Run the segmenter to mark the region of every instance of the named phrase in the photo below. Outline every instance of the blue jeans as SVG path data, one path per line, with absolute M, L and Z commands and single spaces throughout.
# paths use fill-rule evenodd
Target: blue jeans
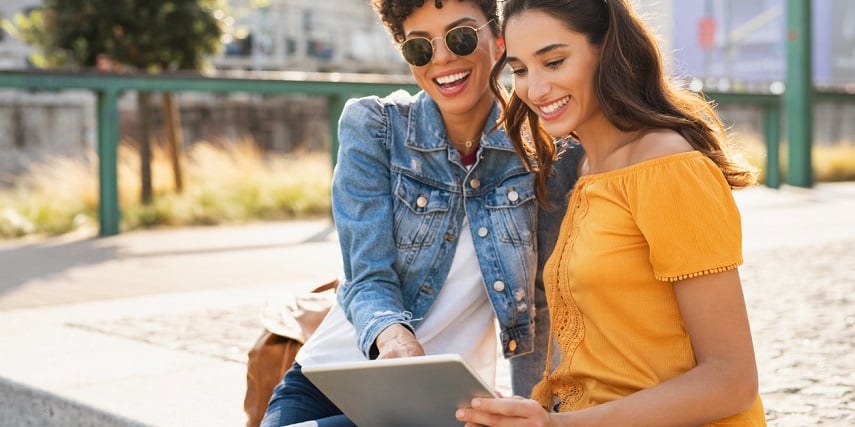
M 265 415 L 261 423 L 261 427 L 279 427 L 309 421 L 315 421 L 318 427 L 357 427 L 331 401 L 302 374 L 301 366 L 296 361 L 286 373 L 282 381 L 275 387 Z

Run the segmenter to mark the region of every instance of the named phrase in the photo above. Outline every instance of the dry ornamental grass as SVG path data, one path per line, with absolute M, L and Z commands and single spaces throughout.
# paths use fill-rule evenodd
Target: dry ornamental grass
M 155 200 L 147 206 L 140 203 L 140 164 L 138 152 L 127 143 L 120 146 L 118 160 L 118 185 L 123 231 L 142 227 L 204 225 L 247 221 L 288 219 L 329 214 L 331 163 L 328 153 L 281 154 L 261 152 L 251 140 L 228 144 L 198 142 L 187 150 L 185 162 L 184 191 L 179 194 L 173 190 L 172 165 L 163 149 L 154 148 L 152 163 L 152 183 Z M 16 182 L 14 188 L 0 189 L 0 238 L 13 238 L 31 234 L 55 235 L 86 227 L 94 228 L 97 223 L 98 189 L 97 156 L 91 152 L 83 159 L 54 157 L 32 166 Z
M 197 142 L 187 149 L 185 163 L 185 191 L 179 194 L 173 190 L 172 167 L 165 150 L 155 147 L 153 152 L 152 173 L 154 200 L 149 206 L 140 204 L 140 165 L 138 151 L 127 141 L 120 145 L 118 160 L 118 182 L 123 231 L 147 227 L 204 225 L 265 220 L 295 219 L 329 214 L 331 166 L 329 155 L 325 153 L 286 154 L 262 152 L 251 139 L 227 143 Z M 56 235 L 79 229 L 95 229 L 97 222 L 98 189 L 97 156 L 90 152 L 84 159 L 55 157 L 34 165 L 16 181 L 14 188 L 0 189 L 0 238 L 14 238 L 33 234 Z M 814 180 L 819 182 L 855 180 L 855 145 L 845 143 L 832 146 L 816 145 L 813 151 Z M 746 159 L 761 171 L 761 183 L 765 176 L 766 148 L 758 137 L 737 135 L 734 142 Z M 784 145 L 780 149 L 782 178 L 786 178 L 787 150 Z

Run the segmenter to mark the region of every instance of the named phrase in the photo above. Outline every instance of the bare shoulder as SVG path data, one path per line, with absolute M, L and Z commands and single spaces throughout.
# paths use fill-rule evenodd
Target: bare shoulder
M 680 153 L 692 151 L 695 150 L 684 137 L 673 129 L 655 129 L 643 134 L 633 146 L 631 157 L 632 164 Z

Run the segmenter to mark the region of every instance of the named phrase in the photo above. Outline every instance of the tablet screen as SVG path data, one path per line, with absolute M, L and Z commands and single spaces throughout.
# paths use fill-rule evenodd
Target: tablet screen
M 453 353 L 415 357 L 319 365 L 301 368 L 304 375 L 311 381 L 358 426 L 375 427 L 398 427 L 402 426 L 427 427 L 461 426 L 454 416 L 456 409 L 468 406 L 474 396 L 495 397 L 494 393 L 461 356 Z

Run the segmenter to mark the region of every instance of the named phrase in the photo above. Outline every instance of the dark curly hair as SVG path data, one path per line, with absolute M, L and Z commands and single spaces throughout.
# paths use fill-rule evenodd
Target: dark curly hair
M 403 22 L 412 14 L 415 9 L 424 5 L 427 0 L 372 0 L 372 6 L 379 15 L 383 23 L 393 38 L 395 42 L 401 43 L 405 40 L 405 36 L 403 28 Z M 499 33 L 498 7 L 496 0 L 457 0 L 460 1 L 469 1 L 476 4 L 486 16 L 487 20 L 491 20 L 490 27 L 494 34 L 498 37 Z M 436 8 L 439 9 L 443 7 L 443 0 L 433 0 Z

